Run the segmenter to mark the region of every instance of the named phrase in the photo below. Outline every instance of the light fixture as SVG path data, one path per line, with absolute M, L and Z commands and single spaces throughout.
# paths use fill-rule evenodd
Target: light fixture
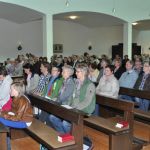
M 22 50 L 22 46 L 21 42 L 18 42 L 17 50 L 19 51 Z
M 112 13 L 115 13 L 116 11 L 116 5 L 115 0 L 113 0 L 113 4 Z
M 112 13 L 115 13 L 116 11 L 116 9 L 114 7 L 112 10 Z
M 134 25 L 134 26 L 138 24 L 137 22 L 133 22 L 132 25 Z
M 22 43 L 23 42 L 19 41 L 17 43 L 17 49 L 18 51 L 22 50 Z
M 66 0 L 65 4 L 68 8 L 69 4 L 69 0 Z
M 73 15 L 68 17 L 71 19 L 74 20 L 78 18 L 78 16 Z

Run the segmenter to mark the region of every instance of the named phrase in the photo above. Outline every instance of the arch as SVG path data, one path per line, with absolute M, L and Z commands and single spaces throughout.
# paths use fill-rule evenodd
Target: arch
M 39 13 L 43 15 L 45 14 L 45 13 L 38 9 L 32 6 L 23 4 L 19 2 L 8 2 L 1 0 L 0 1 L 0 5 L 3 4 L 7 4 L 9 6 L 16 6 L 28 9 Z
M 73 11 L 86 11 L 93 12 L 102 13 L 114 16 L 124 20 L 128 22 L 134 22 L 135 20 L 148 19 L 149 19 L 149 9 L 150 1 L 146 1 L 144 4 L 142 1 L 133 0 L 131 3 L 131 0 L 128 0 L 120 2 L 119 0 L 116 0 L 114 5 L 114 0 L 110 0 L 108 4 L 108 1 L 98 0 L 90 1 L 92 0 L 81 0 L 83 1 L 78 0 L 74 1 L 70 1 L 70 6 L 68 7 L 65 6 L 65 0 L 64 1 L 56 0 L 45 0 L 44 2 L 40 0 L 23 1 L 9 0 L 1 0 L 0 2 L 11 3 L 9 4 L 14 4 L 35 10 L 42 13 L 47 14 L 52 14 L 50 15 L 61 13 Z M 113 12 L 114 8 L 117 11 Z
M 82 9 L 84 10 L 78 10 L 66 11 L 62 11 L 55 13 L 53 13 L 53 16 L 63 14 L 77 13 L 83 12 L 84 13 L 88 13 L 99 14 L 109 16 L 117 19 L 121 21 L 122 20 L 124 22 L 128 22 L 128 21 L 121 17 L 117 16 L 114 15 L 116 14 L 105 12 L 96 11 L 90 10 L 86 10 Z
M 75 20 L 75 22 L 75 23 L 79 23 L 80 25 L 80 20 L 84 20 L 87 19 L 85 20 L 91 19 L 93 21 L 98 22 L 97 17 L 98 18 L 99 17 L 101 19 L 101 18 L 105 20 L 100 20 L 99 20 L 99 24 L 100 22 L 102 25 L 102 21 L 104 22 L 108 22 L 109 24 L 110 20 L 109 22 L 110 18 L 112 22 L 113 20 L 112 24 L 113 26 L 113 22 L 115 24 L 119 23 L 117 24 L 122 24 L 128 22 L 124 20 L 112 15 L 102 13 L 98 12 L 91 11 L 93 12 L 87 11 L 71 11 L 69 12 L 65 12 L 61 13 L 53 14 L 53 19 L 56 20 L 54 19 L 58 20 L 62 20 L 67 21 L 74 22 L 74 21 L 74 20 L 69 19 L 68 17 L 71 15 L 75 15 L 79 17 L 79 18 L 79 19 Z M 80 16 L 82 18 L 80 19 L 80 18 Z

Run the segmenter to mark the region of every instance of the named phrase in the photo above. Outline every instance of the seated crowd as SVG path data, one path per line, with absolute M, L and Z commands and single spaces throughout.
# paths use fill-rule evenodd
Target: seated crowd
M 149 107 L 150 101 L 145 99 L 141 99 L 134 97 L 130 97 L 126 95 L 118 95 L 120 87 L 133 88 L 141 90 L 150 90 L 150 65 L 149 61 L 143 62 L 141 58 L 137 57 L 133 61 L 128 59 L 126 55 L 123 60 L 118 56 L 111 62 L 104 54 L 99 60 L 95 55 L 91 56 L 90 57 L 88 53 L 84 53 L 84 55 L 80 57 L 76 55 L 74 55 L 71 57 L 53 56 L 50 63 L 48 62 L 46 57 L 42 57 L 38 58 L 31 54 L 26 55 L 26 57 L 21 55 L 14 61 L 7 59 L 6 65 L 0 68 L 0 87 L 1 91 L 0 98 L 0 108 L 2 112 L 8 111 L 12 109 L 14 105 L 11 97 L 17 97 L 20 93 L 17 96 L 13 93 L 10 94 L 10 89 L 13 90 L 12 88 L 18 89 L 18 84 L 12 83 L 11 76 L 18 76 L 23 75 L 24 79 L 25 89 L 27 93 L 32 93 L 46 98 L 50 101 L 55 101 L 63 105 L 68 105 L 73 108 L 75 108 L 84 112 L 89 115 L 98 114 L 98 107 L 96 107 L 96 94 L 98 94 L 110 97 L 118 98 L 118 96 L 122 99 L 124 99 L 135 102 L 141 110 L 148 111 Z M 39 119 L 44 122 L 51 126 L 60 132 L 65 133 L 70 131 L 71 125 L 67 120 L 63 120 L 42 110 L 39 115 Z M 24 127 L 29 126 L 31 118 L 27 121 L 22 118 L 20 120 L 24 123 L 19 126 Z M 19 97 L 21 99 L 26 99 L 25 104 L 28 103 L 28 99 L 24 96 L 22 91 L 22 93 Z M 4 118 L 9 119 L 10 116 L 3 115 Z M 4 120 L 0 118 L 0 123 Z M 33 111 L 29 109 L 30 113 Z

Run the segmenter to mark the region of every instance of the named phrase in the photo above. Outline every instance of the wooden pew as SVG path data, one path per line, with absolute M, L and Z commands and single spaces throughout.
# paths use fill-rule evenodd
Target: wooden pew
M 82 150 L 83 144 L 83 114 L 77 110 L 67 109 L 61 106 L 57 103 L 53 101 L 50 101 L 45 98 L 31 94 L 28 96 L 31 101 L 32 105 L 37 107 L 49 113 L 57 116 L 65 120 L 67 120 L 71 122 L 72 124 L 72 128 L 71 133 L 74 137 L 75 140 L 70 142 L 61 143 L 57 141 L 57 137 L 59 133 L 54 130 L 43 123 L 36 119 L 34 119 L 32 125 L 28 128 L 26 129 L 28 133 L 40 143 L 44 145 L 49 149 L 71 150 Z
M 134 108 L 134 117 L 136 121 L 134 121 L 134 136 L 140 139 L 142 139 L 150 143 L 150 111 L 146 112 L 138 109 L 136 108 Z M 119 93 L 119 94 L 131 96 L 145 99 L 150 100 L 150 92 L 148 91 L 140 90 L 125 88 L 121 87 Z
M 7 150 L 7 133 L 9 132 L 8 128 L 3 125 L 4 124 L 0 124 L 0 150 Z
M 126 88 L 121 87 L 119 93 L 119 94 L 123 95 L 127 95 L 129 96 L 141 98 L 145 99 L 150 100 L 150 92 L 148 91 L 139 90 Z M 147 124 L 150 124 L 150 112 L 145 112 L 141 110 L 135 108 L 134 111 L 134 115 L 136 119 Z
M 97 95 L 96 98 L 96 103 L 103 107 L 107 107 L 116 109 L 122 112 L 123 114 L 124 115 L 120 118 L 121 117 L 113 118 L 104 118 L 97 116 L 90 116 L 89 118 L 85 118 L 84 121 L 85 127 L 86 129 L 85 129 L 86 135 L 92 136 L 92 134 L 87 132 L 89 131 L 87 130 L 92 130 L 89 132 L 93 132 L 93 136 L 95 133 L 99 139 L 98 134 L 99 131 L 104 133 L 108 135 L 109 137 L 109 150 L 131 150 L 132 148 L 132 142 L 133 124 L 133 113 L 134 103 L 126 101 L 122 101 L 120 100 L 107 97 L 99 95 Z M 122 129 L 114 127 L 119 120 L 125 120 L 129 122 L 129 127 L 121 128 Z M 94 141 L 94 139 L 96 137 L 92 137 Z M 96 132 L 97 130 L 97 134 Z

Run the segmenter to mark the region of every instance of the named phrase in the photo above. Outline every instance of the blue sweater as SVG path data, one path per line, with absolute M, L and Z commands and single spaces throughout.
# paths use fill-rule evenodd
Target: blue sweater
M 129 70 L 131 71 L 127 71 L 122 74 L 119 80 L 119 84 L 121 88 L 122 87 L 133 88 L 136 81 L 138 77 L 138 74 L 133 70 Z

